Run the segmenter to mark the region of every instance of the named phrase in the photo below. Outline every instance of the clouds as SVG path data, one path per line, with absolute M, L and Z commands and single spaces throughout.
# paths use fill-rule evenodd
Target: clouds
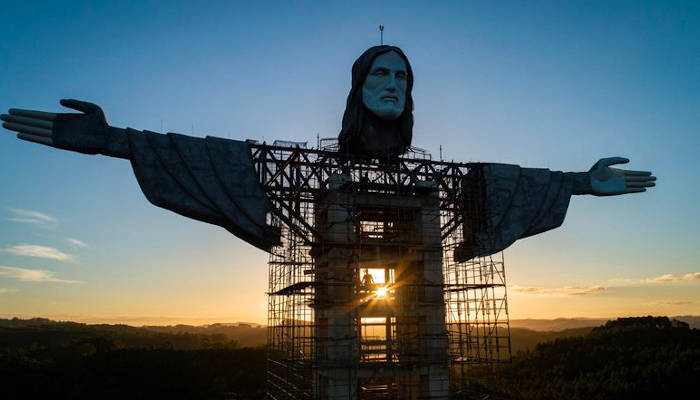
M 68 238 L 67 237 L 66 242 L 73 247 L 80 248 L 85 248 L 89 246 L 84 242 L 80 240 L 73 238 Z
M 606 285 L 596 285 L 584 287 L 572 286 L 567 286 L 551 288 L 543 287 L 513 285 L 508 288 L 511 292 L 534 295 L 559 296 L 582 296 L 601 292 L 613 287 L 625 287 L 645 285 L 661 285 L 673 282 L 679 282 L 700 281 L 700 272 L 682 274 L 664 274 L 651 278 L 637 279 L 621 278 L 609 279 Z M 678 305 L 689 304 L 689 302 L 677 301 L 678 302 L 671 301 L 662 303 L 666 305 Z
M 691 272 L 693 273 L 679 274 L 663 274 L 656 277 L 640 279 L 619 278 L 609 279 L 607 282 L 612 286 L 627 286 L 650 285 L 666 284 L 672 282 L 679 282 L 700 281 L 700 272 Z
M 5 266 L 0 266 L 0 277 L 5 277 L 27 282 L 48 282 L 71 283 L 82 283 L 79 281 L 58 279 L 53 272 L 45 270 L 28 269 L 24 268 Z
M 535 295 L 560 296 L 580 296 L 587 295 L 604 291 L 605 287 L 598 285 L 586 287 L 565 286 L 556 288 L 528 287 L 516 285 L 510 286 L 510 291 L 519 293 Z
M 22 244 L 6 247 L 0 250 L 6 252 L 16 255 L 22 256 L 42 258 L 60 261 L 74 261 L 74 256 L 57 249 L 57 248 L 40 245 L 22 243 Z M 47 214 L 38 211 L 25 209 L 8 207 L 8 209 L 12 215 L 8 220 L 16 222 L 27 223 L 37 225 L 58 225 L 58 219 Z M 68 237 L 63 239 L 72 249 L 83 249 L 88 247 L 88 244 L 83 241 L 73 237 Z
M 645 280 L 650 283 L 655 282 L 662 282 L 681 281 L 685 281 L 700 280 L 700 272 L 696 272 L 694 273 L 689 273 L 682 275 L 665 274 L 651 279 Z
M 57 249 L 50 247 L 38 245 L 24 244 L 20 244 L 4 248 L 3 251 L 16 255 L 31 257 L 43 258 L 61 261 L 70 261 L 74 260 L 74 257 Z
M 9 211 L 14 215 L 7 219 L 11 221 L 23 223 L 40 224 L 55 224 L 59 221 L 54 217 L 48 215 L 37 211 L 15 208 L 9 208 Z
M 21 243 L 0 248 L 0 254 L 5 253 L 25 257 L 30 257 L 63 262 L 77 262 L 75 256 L 60 250 L 58 248 L 35 244 Z M 62 279 L 58 278 L 54 272 L 42 269 L 33 269 L 0 265 L 0 278 L 17 280 L 22 282 L 51 283 L 82 283 L 81 281 Z M 21 223 L 32 224 L 33 226 L 55 228 L 59 223 L 58 219 L 52 216 L 38 211 L 19 208 L 7 208 L 12 215 L 7 220 Z M 87 243 L 72 237 L 63 239 L 72 249 L 82 249 L 88 247 Z M 0 288 L 0 294 L 6 294 L 19 291 L 14 288 Z

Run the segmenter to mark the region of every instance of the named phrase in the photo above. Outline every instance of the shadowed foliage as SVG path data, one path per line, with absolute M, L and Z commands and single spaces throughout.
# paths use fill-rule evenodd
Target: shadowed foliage
M 643 317 L 639 318 L 624 318 L 609 322 L 584 336 L 564 338 L 537 345 L 534 350 L 522 352 L 515 356 L 512 363 L 494 369 L 482 367 L 471 370 L 472 387 L 479 392 L 492 394 L 499 398 L 518 399 L 627 399 L 654 398 L 682 398 L 682 394 L 692 391 L 700 373 L 700 331 L 688 328 L 688 324 L 663 317 Z
M 265 360 L 265 348 L 238 348 L 235 341 L 222 334 L 161 333 L 122 325 L 88 325 L 73 323 L 40 322 L 36 324 L 15 324 L 21 327 L 0 327 L 0 386 L 5 399 L 41 398 L 114 399 L 168 398 L 173 399 L 256 399 L 264 397 Z

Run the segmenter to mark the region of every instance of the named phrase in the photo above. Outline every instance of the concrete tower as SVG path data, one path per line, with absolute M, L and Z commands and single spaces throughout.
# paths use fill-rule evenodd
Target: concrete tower
M 446 399 L 448 395 L 447 338 L 443 295 L 442 256 L 439 201 L 435 184 L 424 181 L 408 186 L 390 187 L 362 182 L 353 182 L 348 175 L 337 174 L 330 177 L 327 191 L 318 202 L 315 210 L 318 247 L 314 249 L 316 288 L 314 301 L 315 337 L 313 388 L 315 398 L 332 400 L 347 399 Z

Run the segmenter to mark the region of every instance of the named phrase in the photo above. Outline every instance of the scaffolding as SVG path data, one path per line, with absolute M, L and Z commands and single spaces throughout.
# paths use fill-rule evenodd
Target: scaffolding
M 463 204 L 466 200 L 462 186 L 470 171 L 479 169 L 477 164 L 434 161 L 424 152 L 411 152 L 407 157 L 388 161 L 348 159 L 327 145 L 319 149 L 255 143 L 251 145 L 255 168 L 274 206 L 269 223 L 282 229 L 282 243 L 273 249 L 269 259 L 267 390 L 269 399 L 446 399 L 459 393 L 467 382 L 469 367 L 476 364 L 494 364 L 511 358 L 505 278 L 502 256 L 476 258 L 466 262 L 455 262 L 453 255 L 479 217 L 468 214 Z

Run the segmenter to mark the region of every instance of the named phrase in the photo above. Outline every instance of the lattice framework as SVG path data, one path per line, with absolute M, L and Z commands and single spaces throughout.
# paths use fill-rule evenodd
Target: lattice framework
M 438 185 L 440 205 L 440 226 L 443 254 L 444 299 L 451 386 L 454 393 L 462 389 L 468 376 L 467 370 L 470 365 L 508 361 L 510 357 L 510 344 L 505 274 L 502 255 L 476 258 L 462 264 L 454 261 L 453 253 L 463 238 L 462 224 L 464 220 L 462 181 L 477 164 L 434 161 L 420 153 L 384 163 L 379 160 L 349 160 L 338 152 L 320 149 L 308 149 L 298 146 L 279 146 L 253 143 L 252 151 L 255 168 L 273 204 L 273 211 L 269 223 L 282 229 L 282 245 L 274 247 L 269 261 L 268 316 L 268 395 L 275 399 L 298 399 L 313 398 L 312 373 L 320 364 L 314 361 L 314 351 L 318 351 L 318 327 L 314 326 L 314 294 L 319 285 L 328 284 L 315 280 L 313 250 L 325 246 L 315 224 L 315 206 L 327 187 L 328 180 L 332 174 L 343 173 L 351 177 L 353 184 L 383 194 L 400 193 L 422 181 L 432 181 Z

